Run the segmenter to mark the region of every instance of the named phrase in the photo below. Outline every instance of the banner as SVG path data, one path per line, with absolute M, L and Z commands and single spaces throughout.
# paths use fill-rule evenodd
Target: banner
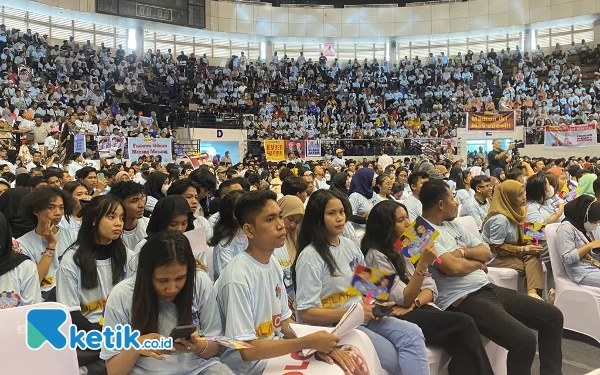
M 304 140 L 287 140 L 289 141 L 284 141 L 286 142 L 285 153 L 285 157 L 287 157 L 291 153 L 295 155 L 293 159 L 298 158 L 304 159 L 306 156 L 306 144 Z
M 307 140 L 306 143 L 306 156 L 309 157 L 320 157 L 321 155 L 321 143 L 320 139 L 316 139 L 314 140 Z
M 120 148 L 123 152 L 123 156 L 127 154 L 126 148 L 127 144 L 126 137 L 114 135 L 108 136 L 97 136 L 95 137 L 100 158 L 111 158 L 116 156 L 116 150 Z
M 84 134 L 82 133 L 78 133 L 74 135 L 74 152 L 83 154 L 86 150 L 86 139 Z
M 172 150 L 171 152 L 172 144 L 171 139 L 167 138 L 148 138 L 128 137 L 128 144 L 129 158 L 133 161 L 137 161 L 140 155 L 146 155 L 155 156 L 160 155 L 162 158 L 162 162 L 172 162 Z
M 282 140 L 264 140 L 264 146 L 266 157 L 268 161 L 282 161 L 286 159 L 284 141 Z
M 587 124 L 583 125 L 569 125 L 547 126 L 545 127 L 544 138 L 544 144 L 546 148 L 578 147 L 586 147 L 595 146 L 597 143 L 597 137 L 596 126 L 593 124 Z
M 502 111 L 500 112 L 490 112 L 468 113 L 467 116 L 467 130 L 492 131 L 512 131 L 515 129 L 516 121 L 515 111 Z
M 331 57 L 335 56 L 335 47 L 334 43 L 324 43 L 323 55 L 327 57 Z

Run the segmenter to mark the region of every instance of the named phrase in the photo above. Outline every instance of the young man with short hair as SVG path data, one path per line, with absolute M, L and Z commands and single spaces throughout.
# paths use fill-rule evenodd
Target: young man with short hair
M 249 244 L 247 250 L 235 256 L 225 267 L 218 281 L 217 300 L 224 328 L 225 336 L 250 343 L 253 347 L 241 350 L 226 349 L 220 359 L 237 374 L 258 375 L 264 371 L 267 360 L 306 349 L 316 349 L 325 360 L 330 363 L 336 362 L 346 372 L 352 372 L 354 368 L 353 360 L 347 353 L 335 348 L 338 341 L 336 337 L 323 331 L 299 338 L 295 338 L 289 326 L 292 314 L 288 306 L 288 298 L 283 279 L 283 271 L 272 256 L 275 249 L 284 245 L 286 234 L 285 225 L 281 216 L 281 210 L 276 201 L 276 194 L 270 191 L 252 191 L 241 197 L 235 209 L 235 216 L 248 238 Z
M 139 242 L 147 236 L 146 229 L 148 225 L 149 219 L 143 216 L 146 203 L 146 197 L 143 186 L 132 181 L 124 181 L 113 184 L 108 194 L 120 198 L 125 209 L 125 221 L 123 229 L 122 239 L 125 245 L 128 249 L 133 250 Z
M 438 297 L 435 302 L 438 307 L 443 310 L 465 313 L 473 318 L 481 334 L 508 350 L 507 369 L 509 374 L 529 374 L 536 354 L 536 336 L 531 329 L 537 330 L 540 356 L 540 373 L 546 375 L 562 375 L 562 351 L 561 347 L 563 324 L 563 315 L 556 307 L 544 301 L 535 299 L 513 290 L 494 285 L 488 281 L 486 263 L 493 257 L 489 249 L 481 240 L 459 225 L 453 222 L 457 214 L 458 204 L 447 184 L 441 180 L 431 180 L 422 185 L 420 192 L 420 199 L 423 206 L 423 216 L 440 234 L 434 244 L 441 262 L 434 264 L 432 274 L 438 288 Z
M 422 211 L 422 205 L 419 199 L 419 195 L 421 187 L 425 182 L 429 180 L 429 175 L 425 172 L 414 172 L 409 175 L 407 182 L 410 187 L 412 194 L 405 198 L 402 202 L 406 207 L 409 218 L 411 222 L 421 215 Z
M 475 192 L 474 197 L 470 197 L 463 205 L 459 214 L 461 216 L 472 216 L 477 224 L 477 228 L 481 230 L 483 222 L 489 211 L 490 207 L 490 198 L 492 193 L 490 181 L 490 177 L 483 175 L 472 177 L 470 184 L 471 189 Z

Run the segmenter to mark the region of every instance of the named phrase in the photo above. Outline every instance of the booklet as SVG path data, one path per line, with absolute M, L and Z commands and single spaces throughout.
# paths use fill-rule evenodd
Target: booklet
M 369 292 L 376 299 L 382 301 L 387 301 L 395 278 L 395 274 L 374 268 L 370 268 L 362 265 L 357 265 L 354 270 L 354 273 L 351 284 L 354 291 L 366 297 Z
M 339 338 L 341 338 L 347 333 L 360 326 L 364 321 L 364 311 L 361 303 L 355 302 L 347 311 L 343 316 L 335 327 L 323 327 L 300 324 L 294 323 L 290 323 L 290 328 L 296 337 L 300 338 L 316 332 L 323 331 L 323 330 L 334 335 Z M 311 349 L 306 349 L 302 351 L 302 356 L 308 356 L 317 350 Z
M 535 241 L 536 245 L 541 241 L 546 241 L 545 228 L 547 223 L 524 222 L 524 240 Z
M 186 232 L 184 234 L 188 239 L 192 248 L 192 251 L 195 257 L 200 259 L 206 264 L 208 260 L 207 255 L 208 248 L 206 236 L 206 228 L 200 227 Z
M 243 341 L 236 340 L 232 338 L 216 336 L 206 336 L 202 338 L 206 340 L 206 341 L 213 342 L 217 343 L 222 346 L 238 350 L 243 349 L 254 347 L 253 346 Z
M 401 252 L 405 257 L 409 258 L 413 264 L 417 262 L 424 247 L 436 240 L 440 233 L 428 223 L 425 219 L 420 216 L 418 216 L 410 225 L 407 229 L 394 244 L 394 248 L 397 252 Z

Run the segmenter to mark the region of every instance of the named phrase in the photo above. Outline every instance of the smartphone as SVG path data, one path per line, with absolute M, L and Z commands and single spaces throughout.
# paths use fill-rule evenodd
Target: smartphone
M 197 326 L 193 324 L 189 325 L 181 326 L 173 328 L 169 335 L 171 338 L 176 339 L 180 338 L 188 340 L 190 339 L 192 334 L 197 331 Z
M 373 316 L 379 318 L 387 316 L 393 311 L 393 306 L 387 306 L 379 304 L 375 304 L 375 305 L 372 310 Z
M 105 178 L 104 173 L 98 173 L 97 175 L 97 179 L 100 180 L 104 180 Z

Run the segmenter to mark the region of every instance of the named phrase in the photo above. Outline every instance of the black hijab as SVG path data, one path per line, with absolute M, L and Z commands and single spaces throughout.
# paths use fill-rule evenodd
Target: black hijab
M 330 189 L 334 190 L 339 192 L 345 196 L 349 195 L 348 189 L 346 187 L 346 182 L 348 177 L 348 173 L 344 172 L 341 172 L 336 174 L 331 178 Z
M 144 186 L 144 191 L 147 196 L 151 196 L 159 200 L 165 197 L 161 190 L 163 185 L 165 181 L 168 177 L 168 175 L 161 172 L 153 172 L 148 178 Z
M 595 198 L 587 195 L 583 195 L 566 204 L 564 208 L 565 221 L 570 223 L 582 233 L 586 236 L 587 239 L 591 241 L 584 226 L 587 217 L 587 221 L 592 222 L 596 222 L 600 220 L 600 202 L 595 202 Z
M 26 255 L 14 252 L 12 246 L 12 235 L 10 227 L 5 215 L 0 213 L 0 276 L 12 270 L 24 261 L 30 259 Z
M 173 217 L 180 215 L 188 215 L 188 226 L 186 230 L 187 231 L 194 229 L 194 216 L 187 200 L 182 195 L 171 195 L 162 199 L 157 202 L 152 215 L 150 218 L 146 231 L 148 236 L 155 234 L 167 229 L 167 228 Z
M 12 231 L 12 235 L 17 238 L 36 228 L 36 223 L 31 220 L 28 215 L 21 215 L 21 204 L 24 197 L 32 191 L 28 188 L 13 188 L 15 189 L 10 189 L 0 196 L 0 213 L 4 214 L 5 218 L 8 222 Z

